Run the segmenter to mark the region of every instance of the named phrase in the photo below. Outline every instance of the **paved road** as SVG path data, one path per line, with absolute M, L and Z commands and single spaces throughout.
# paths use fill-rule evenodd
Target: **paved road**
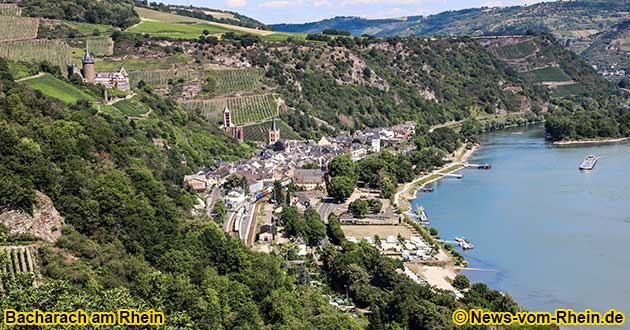
M 320 205 L 317 210 L 320 217 L 324 222 L 324 223 L 328 223 L 328 217 L 335 209 L 337 205 L 332 198 L 326 198 Z

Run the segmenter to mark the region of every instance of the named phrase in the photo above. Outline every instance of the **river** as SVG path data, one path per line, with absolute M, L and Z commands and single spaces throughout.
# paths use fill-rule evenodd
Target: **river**
M 471 268 L 485 269 L 463 271 L 473 282 L 484 282 L 492 288 L 506 292 L 513 296 L 519 304 L 532 311 L 552 311 L 557 308 L 590 309 L 603 312 L 613 307 L 630 316 L 630 206 L 630 143 L 570 147 L 557 147 L 545 142 L 543 128 L 520 128 L 484 135 L 481 140 L 481 148 L 473 156 L 470 163 L 488 163 L 493 166 L 491 170 L 464 169 L 464 179 L 447 178 L 432 184 L 435 189 L 432 193 L 419 193 L 411 206 L 421 205 L 425 207 L 432 226 L 438 228 L 441 238 L 452 241 L 455 236 L 464 236 L 477 247 L 463 253 Z M 592 172 L 579 172 L 578 167 L 585 155 L 594 154 L 602 157 Z M 630 328 L 627 321 L 623 329 Z

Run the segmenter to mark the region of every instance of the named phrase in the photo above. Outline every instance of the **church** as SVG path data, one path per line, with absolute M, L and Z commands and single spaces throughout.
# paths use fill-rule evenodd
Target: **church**
M 223 123 L 222 128 L 227 134 L 240 142 L 244 142 L 244 134 L 243 127 L 234 125 L 232 121 L 232 116 L 231 112 L 227 106 L 226 106 L 223 112 Z M 274 117 L 270 128 L 268 132 L 268 144 L 272 145 L 280 140 L 280 130 L 277 124 L 277 119 Z
M 82 59 L 82 68 L 79 72 L 74 64 L 73 64 L 68 67 L 68 72 L 69 76 L 76 74 L 80 74 L 84 82 L 94 84 L 99 84 L 104 86 L 107 88 L 115 88 L 124 91 L 130 91 L 130 83 L 127 71 L 122 67 L 117 72 L 96 72 L 95 65 L 95 61 L 92 55 L 90 53 L 88 48 Z

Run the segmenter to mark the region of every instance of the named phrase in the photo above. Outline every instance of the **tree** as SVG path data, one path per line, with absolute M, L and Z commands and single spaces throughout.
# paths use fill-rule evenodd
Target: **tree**
M 328 218 L 328 225 L 327 232 L 328 236 L 333 244 L 337 245 L 341 245 L 341 244 L 345 239 L 345 235 L 341 227 L 341 223 L 337 215 L 331 213 Z
M 351 177 L 343 176 L 336 176 L 331 179 L 328 184 L 327 188 L 329 196 L 333 197 L 337 202 L 345 202 L 352 194 L 354 190 L 355 186 L 355 181 Z
M 304 217 L 306 222 L 307 230 L 305 237 L 309 246 L 316 246 L 320 241 L 326 237 L 326 227 L 316 210 L 312 208 L 310 208 L 305 211 Z
M 330 177 L 346 176 L 356 181 L 357 177 L 357 165 L 349 156 L 345 155 L 337 156 L 330 161 L 328 165 L 328 169 Z
M 284 188 L 279 180 L 275 180 L 273 183 L 273 198 L 276 204 L 276 205 L 280 205 L 285 204 L 286 200 L 285 199 L 285 195 Z
M 223 200 L 219 199 L 215 204 L 213 208 L 214 220 L 216 222 L 220 224 L 224 224 L 225 218 L 227 214 L 227 209 L 225 204 Z
M 383 198 L 392 198 L 394 195 L 396 191 L 397 187 L 395 183 L 387 176 L 384 176 L 379 179 L 379 184 L 378 186 L 380 190 L 380 196 Z
M 370 212 L 374 214 L 377 214 L 381 212 L 383 206 L 381 201 L 377 199 L 371 199 L 367 201 L 369 206 Z
M 469 288 L 470 286 L 470 282 L 468 278 L 464 275 L 460 274 L 458 274 L 454 279 L 452 284 L 455 288 L 459 290 L 463 290 Z
M 349 204 L 349 210 L 353 215 L 354 217 L 359 218 L 363 218 L 363 217 L 370 212 L 369 204 L 366 200 L 362 199 L 357 199 Z

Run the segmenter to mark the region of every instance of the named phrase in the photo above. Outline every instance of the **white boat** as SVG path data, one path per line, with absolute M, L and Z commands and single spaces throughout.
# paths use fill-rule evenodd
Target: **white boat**
M 592 170 L 596 164 L 599 158 L 599 157 L 592 155 L 588 155 L 581 164 L 579 168 L 581 170 Z
M 426 211 L 424 207 L 420 206 L 419 205 L 416 209 L 416 213 L 418 221 L 419 222 L 422 224 L 427 225 L 429 224 L 429 220 L 427 214 L 426 216 Z
M 455 237 L 455 240 L 461 248 L 465 250 L 472 249 L 474 248 L 474 245 L 464 238 L 460 237 Z

